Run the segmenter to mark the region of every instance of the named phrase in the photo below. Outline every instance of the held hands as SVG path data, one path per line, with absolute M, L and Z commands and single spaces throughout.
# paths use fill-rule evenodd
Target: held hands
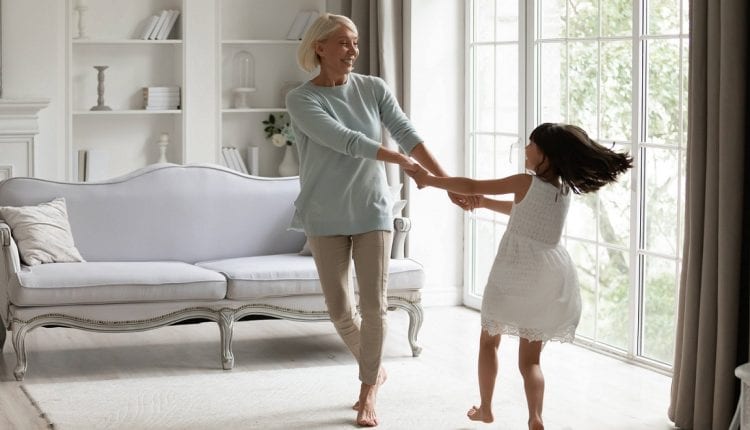
M 418 189 L 421 189 L 429 185 L 427 181 L 428 181 L 431 176 L 429 172 L 425 168 L 418 164 L 417 165 L 417 170 L 410 172 L 406 172 L 414 180 L 417 185 Z
M 421 189 L 428 185 L 425 182 L 430 175 L 428 171 L 422 166 L 418 163 L 407 157 L 405 157 L 405 161 L 401 165 L 402 168 L 407 175 L 414 179 L 419 189 Z
M 401 165 L 407 175 L 413 179 L 419 189 L 431 186 L 431 180 L 435 178 L 430 172 L 421 165 L 413 161 L 409 157 L 404 157 L 406 158 Z M 479 195 L 470 196 L 449 192 L 448 193 L 449 197 L 453 203 L 465 210 L 469 210 L 470 211 L 482 206 L 483 196 Z
M 401 168 L 403 169 L 405 173 L 411 177 L 414 176 L 412 175 L 420 170 L 418 169 L 423 169 L 421 165 L 408 157 L 404 156 L 401 163 L 399 163 Z
M 472 211 L 477 208 L 482 206 L 484 199 L 483 195 L 464 195 L 448 192 L 448 195 L 452 202 L 464 210 Z

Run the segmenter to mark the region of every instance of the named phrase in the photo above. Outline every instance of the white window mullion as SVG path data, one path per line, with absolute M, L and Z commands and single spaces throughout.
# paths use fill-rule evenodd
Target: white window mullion
M 523 172 L 525 164 L 525 145 L 533 124 L 537 123 L 535 119 L 539 117 L 540 103 L 536 103 L 538 91 L 538 84 L 535 78 L 538 74 L 538 54 L 539 50 L 535 42 L 535 27 L 534 23 L 536 15 L 535 2 L 531 1 L 519 0 L 519 64 L 523 65 L 519 73 L 519 82 L 523 83 L 519 90 L 518 147 L 517 156 L 519 171 Z
M 475 39 L 474 10 L 474 1 L 467 1 L 465 5 L 465 25 L 467 29 L 465 43 L 465 86 L 465 104 L 468 108 L 465 112 L 465 120 L 466 138 L 464 147 L 466 152 L 464 163 L 464 170 L 467 175 L 474 175 L 476 130 L 474 101 L 475 85 L 475 64 L 476 58 L 474 43 Z M 467 244 L 464 248 L 464 261 L 468 262 L 471 266 L 464 271 L 463 301 L 465 305 L 475 308 L 479 307 L 481 300 L 473 294 L 473 286 L 476 282 L 473 269 L 476 265 L 474 252 L 476 235 L 475 222 L 464 214 L 464 235 Z

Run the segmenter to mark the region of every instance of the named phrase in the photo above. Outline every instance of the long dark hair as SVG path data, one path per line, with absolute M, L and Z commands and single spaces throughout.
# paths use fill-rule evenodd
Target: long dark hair
M 549 166 L 546 171 L 536 173 L 541 176 L 552 174 L 560 177 L 561 181 L 577 194 L 592 192 L 616 180 L 619 175 L 632 167 L 632 157 L 625 153 L 617 153 L 599 144 L 590 138 L 583 129 L 575 125 L 551 123 L 543 123 L 534 129 L 529 137 L 540 149 Z

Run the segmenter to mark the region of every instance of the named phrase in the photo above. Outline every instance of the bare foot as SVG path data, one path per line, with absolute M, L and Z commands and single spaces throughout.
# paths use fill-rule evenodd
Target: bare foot
M 358 411 L 356 422 L 359 426 L 368 427 L 374 427 L 378 425 L 377 417 L 375 411 L 375 404 L 378 385 L 370 385 L 362 383 L 361 386 L 359 403 L 361 406 Z
M 387 374 L 386 370 L 382 367 L 381 367 L 378 374 L 377 383 L 378 386 L 381 386 L 386 382 L 387 378 Z M 358 399 L 352 407 L 353 410 L 359 411 L 359 407 L 360 403 Z
M 480 421 L 486 423 L 492 423 L 494 420 L 494 418 L 491 411 L 485 411 L 480 407 L 472 406 L 467 413 L 468 418 L 473 421 Z
M 529 423 L 529 430 L 544 430 L 544 426 L 542 421 L 540 417 L 535 417 L 537 418 L 530 419 L 528 425 Z

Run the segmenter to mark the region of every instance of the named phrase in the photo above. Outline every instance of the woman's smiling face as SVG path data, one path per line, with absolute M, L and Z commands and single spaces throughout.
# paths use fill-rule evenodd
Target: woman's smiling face
M 320 59 L 321 69 L 325 69 L 330 73 L 337 75 L 344 75 L 350 73 L 359 54 L 357 33 L 342 25 L 325 39 L 316 43 L 316 53 Z

